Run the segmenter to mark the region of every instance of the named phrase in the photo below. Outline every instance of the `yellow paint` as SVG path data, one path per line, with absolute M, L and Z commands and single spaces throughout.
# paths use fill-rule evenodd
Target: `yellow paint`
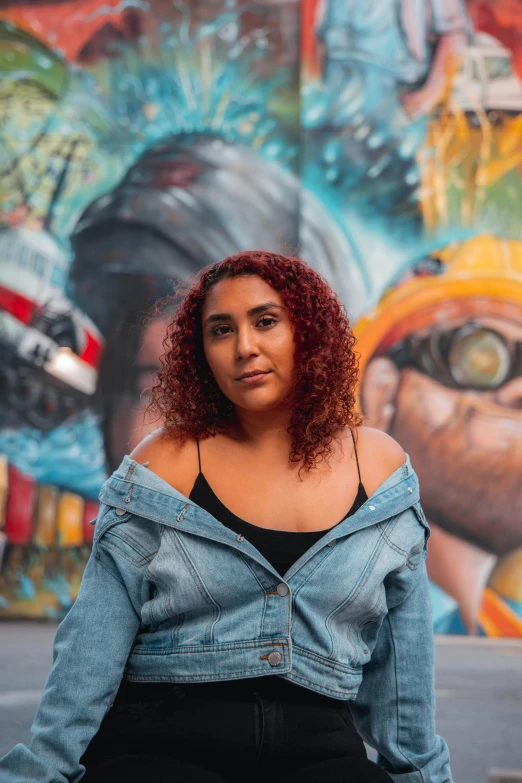
M 58 545 L 62 547 L 79 547 L 83 542 L 83 506 L 84 502 L 82 498 L 74 493 L 64 492 L 61 496 L 58 504 L 57 527 Z
M 511 552 L 502 558 L 495 567 L 489 579 L 489 586 L 509 600 L 522 603 L 522 547 Z

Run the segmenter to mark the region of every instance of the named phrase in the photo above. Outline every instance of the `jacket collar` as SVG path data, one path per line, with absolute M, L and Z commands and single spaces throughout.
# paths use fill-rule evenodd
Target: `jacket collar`
M 275 568 L 246 540 L 237 541 L 237 535 L 208 512 L 177 490 L 146 467 L 126 455 L 119 467 L 105 483 L 100 491 L 99 498 L 105 504 L 154 522 L 233 546 L 239 551 L 249 555 L 276 574 Z M 284 577 L 288 579 L 317 551 L 334 539 L 339 539 L 365 528 L 379 523 L 404 511 L 419 502 L 419 483 L 408 454 L 406 460 L 395 472 L 390 475 L 355 513 L 324 534 L 291 568 Z M 96 531 L 96 539 L 100 536 L 105 528 Z

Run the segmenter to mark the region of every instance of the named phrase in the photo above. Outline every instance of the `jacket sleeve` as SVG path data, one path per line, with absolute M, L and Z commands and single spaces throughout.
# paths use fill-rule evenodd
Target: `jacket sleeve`
M 385 583 L 388 611 L 380 629 L 370 662 L 363 667 L 363 679 L 355 701 L 348 702 L 354 722 L 363 739 L 378 752 L 377 763 L 384 768 L 396 783 L 453 783 L 449 760 L 449 750 L 444 740 L 435 732 L 434 645 L 432 622 L 432 611 L 425 560 L 426 544 L 414 564 L 412 557 L 399 571 L 390 574 Z
M 109 708 L 120 683 L 128 656 L 139 627 L 140 617 L 129 595 L 129 591 L 109 548 L 96 538 L 84 572 L 77 599 L 57 629 L 53 650 L 53 665 L 44 688 L 31 731 L 30 746 L 19 744 L 0 760 L 0 780 L 4 783 L 76 783 L 85 772 L 85 768 L 79 761 Z M 102 505 L 98 519 L 111 514 L 114 510 Z

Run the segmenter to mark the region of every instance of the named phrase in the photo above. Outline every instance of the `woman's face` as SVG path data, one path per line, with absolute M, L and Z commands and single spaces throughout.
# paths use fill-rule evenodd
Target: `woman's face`
M 271 410 L 283 404 L 293 385 L 294 349 L 293 331 L 288 312 L 279 293 L 256 274 L 221 280 L 208 293 L 201 312 L 204 354 L 222 392 L 240 409 L 259 412 Z M 247 382 L 239 380 L 240 375 L 253 370 L 268 371 L 259 381 Z

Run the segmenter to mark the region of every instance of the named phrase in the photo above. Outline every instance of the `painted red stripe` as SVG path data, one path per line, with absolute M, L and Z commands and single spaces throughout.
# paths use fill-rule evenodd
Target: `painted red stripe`
M 35 303 L 20 294 L 0 285 L 0 307 L 12 315 L 25 324 L 30 324 L 32 320 L 34 311 L 36 307 Z
M 8 465 L 8 492 L 5 521 L 5 532 L 9 544 L 26 545 L 31 543 L 36 494 L 36 484 L 34 479 L 18 470 L 12 465 Z
M 81 359 L 96 369 L 99 367 L 101 357 L 102 347 L 101 343 L 94 337 L 92 333 L 85 331 L 86 340 L 86 344 L 84 349 L 80 356 Z

